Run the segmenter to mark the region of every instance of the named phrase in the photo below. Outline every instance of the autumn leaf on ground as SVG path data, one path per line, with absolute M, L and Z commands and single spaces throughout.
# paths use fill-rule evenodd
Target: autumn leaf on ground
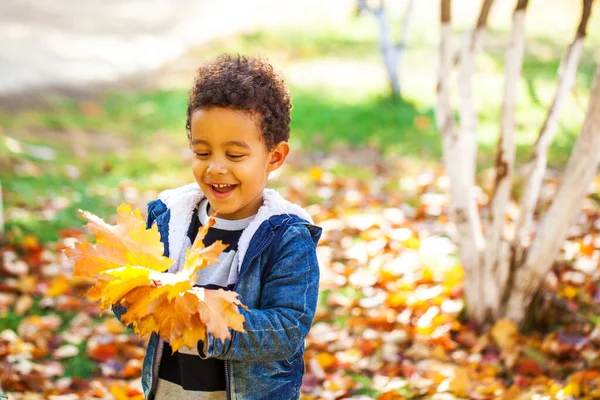
M 508 350 L 514 347 L 516 343 L 519 333 L 518 328 L 515 323 L 507 319 L 500 319 L 495 323 L 490 332 L 494 340 L 502 350 Z
M 218 257 L 226 247 L 220 240 L 206 248 L 202 241 L 215 220 L 210 219 L 208 224 L 201 228 L 194 243 L 186 255 L 186 260 L 177 273 L 165 272 L 174 262 L 163 255 L 164 248 L 156 225 L 147 230 L 139 210 L 132 211 L 129 205 L 123 204 L 117 210 L 117 225 L 110 225 L 91 213 L 83 212 L 88 221 L 87 226 L 96 237 L 96 245 L 81 241 L 65 251 L 67 256 L 75 262 L 74 275 L 92 277 L 96 281 L 87 294 L 89 298 L 99 302 L 100 310 L 105 310 L 118 303 L 128 308 L 120 319 L 127 325 L 132 325 L 135 332 L 142 337 L 157 332 L 164 339 L 169 341 L 174 351 L 184 346 L 194 347 L 210 333 L 222 341 L 230 337 L 230 329 L 243 332 L 244 317 L 239 312 L 238 306 L 243 307 L 237 293 L 220 290 L 211 290 L 194 287 L 197 271 L 218 261 Z

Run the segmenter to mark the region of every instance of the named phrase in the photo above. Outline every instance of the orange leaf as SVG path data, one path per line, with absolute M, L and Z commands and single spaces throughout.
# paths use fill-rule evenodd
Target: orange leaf
M 132 212 L 130 205 L 123 204 L 117 208 L 117 225 L 109 225 L 100 218 L 88 212 L 81 212 L 88 220 L 87 228 L 96 236 L 97 245 L 83 244 L 75 246 L 75 250 L 68 250 L 67 255 L 75 260 L 75 266 L 76 274 L 92 276 L 107 269 L 128 265 L 141 266 L 155 271 L 162 272 L 168 269 L 172 262 L 169 258 L 163 256 L 164 246 L 160 240 L 160 235 L 155 225 L 146 231 L 146 226 L 138 209 Z
M 93 300 L 101 300 L 99 305 L 101 310 L 106 310 L 113 304 L 119 303 L 123 297 L 130 291 L 136 287 L 150 284 L 149 274 L 150 270 L 140 267 L 131 267 L 122 267 L 112 270 L 110 274 L 103 275 L 88 292 L 88 297 Z
M 513 348 L 516 343 L 518 336 L 518 329 L 516 325 L 511 321 L 507 319 L 500 319 L 495 323 L 490 332 L 494 340 L 502 350 L 507 350 Z
M 237 306 L 243 306 L 238 298 L 239 294 L 220 289 L 216 290 L 203 290 L 201 288 L 194 288 L 199 294 L 201 289 L 204 295 L 198 294 L 200 299 L 200 316 L 206 325 L 208 331 L 218 338 L 223 340 L 230 337 L 228 326 L 234 330 L 244 332 L 243 323 L 245 320 L 244 316 L 240 314 Z
M 143 400 L 143 393 L 135 389 L 130 388 L 123 384 L 115 384 L 110 387 L 110 393 L 114 396 L 116 400 Z
M 50 297 L 54 297 L 62 295 L 70 289 L 70 284 L 69 279 L 63 276 L 59 276 L 51 282 L 50 286 L 46 292 L 46 296 Z
M 463 397 L 467 397 L 469 386 L 470 388 L 471 381 L 468 373 L 468 369 L 464 367 L 460 367 L 455 370 L 454 376 L 449 380 L 449 391 L 454 394 Z
M 316 181 L 320 181 L 322 179 L 324 171 L 321 168 L 315 167 L 308 169 L 308 174 L 312 179 Z
M 141 375 L 142 363 L 140 360 L 132 359 L 128 361 L 127 362 L 122 372 L 122 376 L 125 378 L 129 378 L 138 377 Z
M 330 354 L 325 352 L 320 352 L 316 357 L 316 359 L 319 364 L 324 370 L 332 366 L 336 361 L 335 357 Z
M 238 307 L 243 306 L 234 292 L 207 290 L 194 287 L 197 271 L 218 260 L 219 256 L 227 246 L 219 241 L 205 248 L 203 239 L 214 222 L 212 218 L 200 230 L 194 243 L 186 255 L 186 259 L 177 273 L 165 272 L 174 262 L 163 255 L 163 247 L 156 225 L 147 230 L 138 209 L 132 212 L 130 206 L 123 204 L 117 210 L 117 225 L 110 225 L 91 213 L 83 212 L 89 222 L 87 226 L 96 236 L 97 244 L 79 243 L 73 248 L 67 250 L 67 255 L 76 262 L 74 274 L 93 277 L 96 281 L 87 294 L 89 298 L 100 302 L 99 307 L 104 310 L 115 304 L 121 304 L 129 308 L 120 320 L 127 325 L 133 325 L 134 332 L 143 337 L 156 332 L 165 340 L 169 341 L 174 351 L 184 346 L 195 347 L 200 340 L 205 340 L 208 331 L 221 340 L 231 337 L 229 329 L 243 332 L 244 317 L 239 312 Z
M 110 343 L 106 344 L 99 344 L 91 348 L 88 348 L 88 355 L 93 359 L 97 361 L 104 362 L 114 358 L 117 354 L 117 350 L 114 344 Z
M 185 274 L 191 279 L 194 274 L 201 269 L 211 264 L 217 263 L 219 256 L 228 246 L 221 241 L 217 241 L 209 247 L 204 247 L 203 240 L 207 233 L 209 228 L 213 226 L 215 222 L 214 218 L 209 218 L 207 225 L 201 227 L 193 244 L 186 254 L 186 260 L 178 274 Z

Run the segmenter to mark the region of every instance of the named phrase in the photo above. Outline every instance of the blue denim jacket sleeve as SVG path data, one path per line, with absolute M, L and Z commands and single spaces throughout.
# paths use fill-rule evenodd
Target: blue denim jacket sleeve
M 317 302 L 319 279 L 319 268 L 316 253 L 316 247 L 306 225 L 290 225 L 283 234 L 278 246 L 275 250 L 278 255 L 269 275 L 265 277 L 261 291 L 260 309 L 239 310 L 245 317 L 245 333 L 232 331 L 232 338 L 221 342 L 209 333 L 205 345 L 203 359 L 212 357 L 227 360 L 263 361 L 282 360 L 292 357 L 304 344 L 304 340 L 312 324 Z
M 146 223 L 146 229 L 149 229 L 156 220 L 156 215 L 153 211 L 153 207 L 156 201 L 148 203 L 148 215 Z M 112 305 L 112 311 L 119 321 L 121 321 L 121 316 L 127 312 L 127 308 L 120 304 Z

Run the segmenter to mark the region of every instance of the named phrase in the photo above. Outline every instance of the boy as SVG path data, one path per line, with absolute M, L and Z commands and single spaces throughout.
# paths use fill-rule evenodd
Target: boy
M 231 339 L 221 342 L 210 335 L 194 349 L 184 348 L 174 353 L 169 345 L 154 334 L 150 337 L 142 372 L 142 384 L 146 398 L 169 399 L 298 399 L 304 369 L 304 340 L 311 326 L 317 302 L 319 271 L 315 248 L 321 233 L 302 208 L 285 200 L 273 190 L 265 189 L 269 174 L 281 167 L 287 157 L 291 103 L 285 84 L 268 63 L 260 59 L 241 56 L 222 55 L 214 61 L 200 67 L 189 95 L 186 128 L 193 156 L 192 169 L 196 183 L 164 192 L 148 206 L 148 228 L 156 222 L 165 248 L 165 255 L 176 261 L 169 271 L 177 272 L 200 226 L 206 223 L 208 216 L 216 213 L 216 223 L 204 239 L 205 246 L 219 239 L 229 245 L 216 264 L 200 270 L 197 285 L 236 291 L 249 310 L 239 309 L 245 318 L 245 333 L 233 332 Z M 125 309 L 115 306 L 115 312 L 119 317 Z

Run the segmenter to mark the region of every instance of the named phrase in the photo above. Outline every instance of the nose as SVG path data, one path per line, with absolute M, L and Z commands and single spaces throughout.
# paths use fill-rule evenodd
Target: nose
M 228 171 L 227 170 L 223 165 L 217 162 L 211 162 L 207 170 L 208 175 L 209 174 L 224 174 Z

